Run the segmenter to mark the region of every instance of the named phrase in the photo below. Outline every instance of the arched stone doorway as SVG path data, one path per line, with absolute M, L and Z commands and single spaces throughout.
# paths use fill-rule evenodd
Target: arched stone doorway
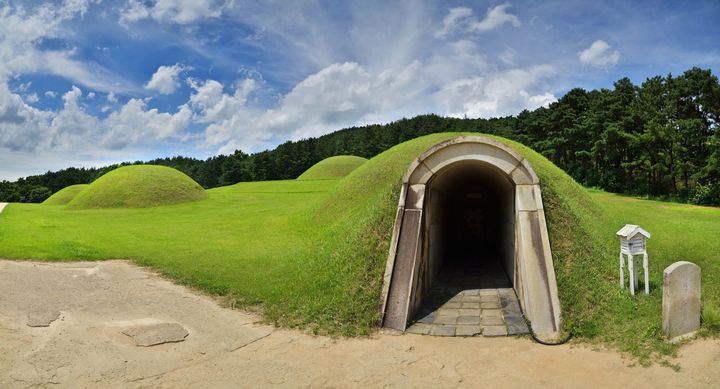
M 404 177 L 385 275 L 382 299 L 383 327 L 404 330 L 430 292 L 433 283 L 455 267 L 461 275 L 477 268 L 482 273 L 495 265 L 497 271 L 506 276 L 507 285 L 515 291 L 525 315 L 531 322 L 536 336 L 549 340 L 557 337 L 560 325 L 560 311 L 554 270 L 538 178 L 527 161 L 518 153 L 500 142 L 481 136 L 462 136 L 440 143 L 424 153 L 413 162 Z

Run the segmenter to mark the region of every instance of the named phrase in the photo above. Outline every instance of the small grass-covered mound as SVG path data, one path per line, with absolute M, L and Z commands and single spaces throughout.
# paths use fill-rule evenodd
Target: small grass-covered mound
M 335 179 L 343 178 L 368 160 L 364 158 L 355 156 L 344 155 L 342 156 L 335 156 L 327 158 L 315 164 L 298 177 L 297 179 L 302 180 Z
M 68 186 L 55 193 L 44 201 L 42 204 L 51 205 L 66 205 L 72 200 L 83 190 L 90 186 L 87 184 L 78 184 L 74 185 Z
M 204 199 L 208 196 L 205 191 L 199 184 L 183 173 L 173 168 L 155 165 L 135 165 L 122 167 L 109 172 L 99 178 L 78 194 L 68 204 L 68 208 L 79 209 L 106 208 L 144 208 L 190 202 Z

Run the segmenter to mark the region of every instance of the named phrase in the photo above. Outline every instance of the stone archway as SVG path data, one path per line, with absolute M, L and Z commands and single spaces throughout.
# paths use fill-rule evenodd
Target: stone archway
M 528 162 L 518 152 L 497 141 L 483 136 L 461 136 L 436 144 L 413 162 L 404 176 L 384 279 L 382 302 L 383 327 L 404 331 L 409 321 L 418 309 L 430 287 L 443 259 L 438 254 L 446 243 L 438 239 L 438 213 L 442 209 L 437 204 L 442 203 L 443 192 L 452 193 L 465 185 L 479 187 L 471 193 L 464 189 L 469 198 L 486 196 L 497 211 L 492 228 L 498 232 L 485 240 L 493 242 L 526 316 L 531 322 L 536 336 L 549 340 L 557 338 L 560 326 L 560 308 L 550 246 L 542 200 L 539 179 Z

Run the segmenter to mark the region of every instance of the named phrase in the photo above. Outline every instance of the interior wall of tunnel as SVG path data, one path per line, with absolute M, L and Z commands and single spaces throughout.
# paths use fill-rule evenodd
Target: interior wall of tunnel
M 425 235 L 422 255 L 428 263 L 426 278 L 422 284 L 425 288 L 422 295 L 434 284 L 437 276 L 447 261 L 454 261 L 455 265 L 479 266 L 484 261 L 498 261 L 511 283 L 515 284 L 515 228 L 514 185 L 507 175 L 487 163 L 476 161 L 464 161 L 447 167 L 433 177 L 426 187 L 423 231 Z

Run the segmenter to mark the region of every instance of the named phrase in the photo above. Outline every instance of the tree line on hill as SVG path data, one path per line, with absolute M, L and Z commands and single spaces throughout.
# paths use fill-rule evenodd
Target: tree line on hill
M 613 88 L 587 91 L 580 88 L 573 89 L 548 107 L 520 113 L 513 117 L 485 119 L 466 119 L 442 117 L 433 114 L 400 120 L 388 124 L 346 128 L 323 136 L 284 143 L 276 148 L 249 155 L 239 150 L 231 155 L 219 155 L 203 160 L 185 157 L 176 157 L 126 163 L 99 168 L 71 168 L 20 179 L 14 182 L 0 181 L 0 201 L 23 202 L 39 202 L 68 185 L 91 182 L 101 175 L 121 165 L 146 163 L 170 166 L 184 172 L 206 188 L 250 181 L 293 179 L 322 159 L 337 155 L 353 155 L 370 158 L 397 144 L 429 133 L 463 131 L 494 134 L 518 141 L 538 151 L 584 185 L 618 193 L 664 198 L 701 204 L 720 205 L 720 83 L 710 70 L 695 67 L 678 76 L 667 75 L 649 78 L 640 85 L 634 85 L 627 77 L 615 82 Z

